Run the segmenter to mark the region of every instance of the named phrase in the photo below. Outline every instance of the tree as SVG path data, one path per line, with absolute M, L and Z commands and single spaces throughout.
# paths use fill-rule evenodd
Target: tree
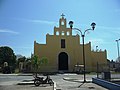
M 33 67 L 35 71 L 36 72 L 37 72 L 38 66 L 38 56 L 34 55 L 32 58 L 32 61 Z
M 10 47 L 6 46 L 2 46 L 1 48 L 0 46 L 0 66 L 3 66 L 4 62 L 7 62 L 10 67 L 11 65 L 12 69 L 15 69 L 16 59 L 16 57 L 13 51 Z
M 38 59 L 38 63 L 39 67 L 41 65 L 45 65 L 49 62 L 48 61 L 47 57 L 42 57 L 39 61 Z
M 48 64 L 48 60 L 47 57 L 43 57 L 40 59 L 39 60 L 37 55 L 34 55 L 32 58 L 32 63 L 34 68 L 37 73 L 38 69 L 38 67 L 39 69 L 41 65 L 45 65 Z
M 26 58 L 25 56 L 23 57 L 18 58 L 18 63 L 21 62 L 25 62 Z
M 31 67 L 32 69 L 31 62 L 31 58 L 26 58 L 25 65 L 26 72 L 31 72 Z

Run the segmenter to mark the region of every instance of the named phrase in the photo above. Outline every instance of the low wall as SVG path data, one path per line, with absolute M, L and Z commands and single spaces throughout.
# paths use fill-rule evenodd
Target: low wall
M 92 78 L 92 82 L 99 85 L 104 87 L 110 90 L 120 90 L 120 85 L 118 84 L 117 84 L 107 81 L 97 78 Z

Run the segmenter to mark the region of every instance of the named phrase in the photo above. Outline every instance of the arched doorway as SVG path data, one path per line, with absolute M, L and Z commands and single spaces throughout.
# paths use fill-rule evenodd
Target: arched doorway
M 67 53 L 63 52 L 61 52 L 58 57 L 58 70 L 68 70 L 68 57 Z

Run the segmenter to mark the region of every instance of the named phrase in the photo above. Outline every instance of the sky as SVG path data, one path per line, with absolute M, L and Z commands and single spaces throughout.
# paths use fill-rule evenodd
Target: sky
M 92 50 L 96 50 L 96 46 L 98 46 L 99 51 L 100 49 L 104 51 L 106 48 L 107 52 L 107 58 L 111 60 L 116 60 L 117 56 L 117 44 L 115 40 L 120 38 L 120 0 L 0 0 L 0 46 L 8 46 L 12 48 L 14 50 L 15 54 L 20 54 L 27 57 L 30 57 L 34 50 L 34 41 L 35 39 L 38 43 L 45 44 L 46 42 L 46 34 L 48 33 L 51 35 L 53 35 L 54 26 L 58 26 L 58 22 L 60 18 L 62 13 L 64 13 L 66 20 L 67 18 L 67 24 L 70 20 L 74 21 L 74 26 L 75 28 L 79 28 L 83 33 L 85 29 L 91 28 L 90 25 L 93 21 L 94 22 L 96 23 L 96 27 L 94 31 L 91 31 L 85 35 L 85 43 L 91 42 L 92 46 L 91 45 Z M 78 32 L 73 31 L 73 33 L 77 33 Z M 69 25 L 66 26 L 69 27 Z

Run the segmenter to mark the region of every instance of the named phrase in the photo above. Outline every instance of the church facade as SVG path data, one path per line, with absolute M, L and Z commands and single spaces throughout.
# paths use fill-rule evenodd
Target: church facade
M 78 34 L 76 35 L 72 35 L 72 29 L 67 27 L 67 22 L 66 17 L 65 19 L 63 15 L 59 20 L 59 25 L 58 27 L 54 27 L 54 34 L 52 35 L 46 34 L 46 44 L 40 44 L 35 41 L 34 42 L 34 55 L 35 55 L 40 59 L 44 57 L 46 57 L 48 60 L 47 64 L 44 64 L 40 66 L 39 71 L 42 72 L 58 72 L 60 71 L 73 72 L 77 69 L 75 68 L 79 68 L 79 70 L 82 70 L 83 64 L 83 51 L 82 44 L 80 44 L 81 40 L 80 36 Z M 90 42 L 86 44 L 85 43 L 84 49 L 85 47 L 85 55 L 86 71 L 96 71 L 97 67 L 97 63 L 102 64 L 107 64 L 107 54 L 106 50 L 102 51 L 92 51 L 91 48 L 91 42 Z

